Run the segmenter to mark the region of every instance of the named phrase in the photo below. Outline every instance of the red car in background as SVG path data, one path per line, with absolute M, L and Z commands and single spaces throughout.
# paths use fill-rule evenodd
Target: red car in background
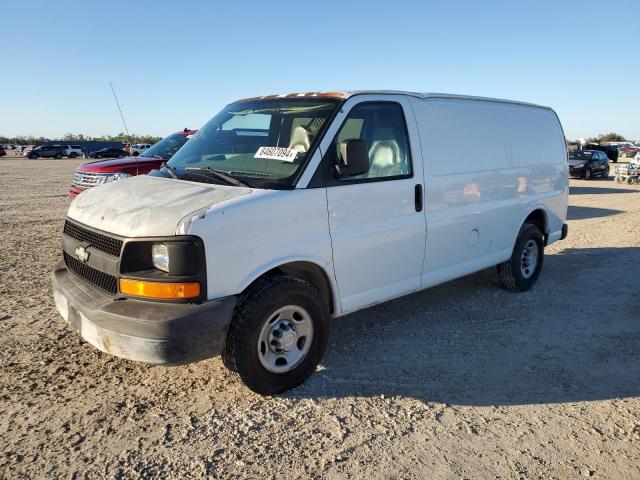
M 168 136 L 146 150 L 139 156 L 130 156 L 122 158 L 104 159 L 79 165 L 74 173 L 74 180 L 69 192 L 69 199 L 74 198 L 88 188 L 123 179 L 131 176 L 147 174 L 154 169 L 159 169 L 162 164 L 170 159 L 197 131 L 186 129 Z

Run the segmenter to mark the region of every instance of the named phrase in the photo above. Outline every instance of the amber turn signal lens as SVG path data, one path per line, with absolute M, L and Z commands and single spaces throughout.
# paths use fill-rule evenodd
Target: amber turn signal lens
M 120 279 L 120 291 L 122 294 L 161 299 L 186 299 L 200 296 L 200 286 L 199 282 L 179 283 L 148 282 L 128 279 Z

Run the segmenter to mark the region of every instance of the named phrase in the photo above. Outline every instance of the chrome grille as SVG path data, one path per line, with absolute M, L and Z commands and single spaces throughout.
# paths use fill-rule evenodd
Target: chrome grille
M 101 174 L 99 173 L 86 172 L 80 171 L 76 171 L 74 174 L 74 185 L 84 188 L 92 187 L 99 184 Z

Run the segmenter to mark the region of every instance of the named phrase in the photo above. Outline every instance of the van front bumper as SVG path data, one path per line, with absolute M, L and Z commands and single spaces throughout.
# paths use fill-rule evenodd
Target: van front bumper
M 156 364 L 181 364 L 197 361 L 220 354 L 224 347 L 227 331 L 237 299 L 232 296 L 196 304 L 186 303 L 181 304 L 130 299 L 117 299 L 98 290 L 69 272 L 63 262 L 56 266 L 52 275 L 53 294 L 56 306 L 65 321 L 89 343 L 102 351 L 122 358 Z

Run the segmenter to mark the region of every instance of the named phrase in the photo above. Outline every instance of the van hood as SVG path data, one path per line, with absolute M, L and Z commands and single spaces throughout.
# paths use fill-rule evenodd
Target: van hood
M 168 236 L 175 235 L 178 223 L 187 215 L 202 208 L 250 194 L 253 191 L 249 188 L 198 183 L 159 177 L 137 176 L 86 190 L 73 200 L 68 211 L 69 218 L 88 226 L 117 235 L 131 237 L 158 236 Z

